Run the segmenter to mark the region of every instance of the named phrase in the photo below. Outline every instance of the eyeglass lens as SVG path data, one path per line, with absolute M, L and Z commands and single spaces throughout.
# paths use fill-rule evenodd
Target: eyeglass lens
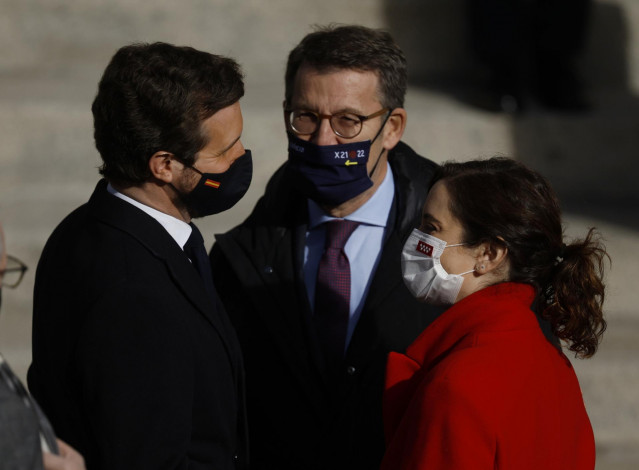
M 0 285 L 12 288 L 17 286 L 21 281 L 27 268 L 26 265 L 17 259 L 11 256 L 7 256 L 6 261 L 6 265 L 0 272 Z
M 332 129 L 339 136 L 347 138 L 351 138 L 356 136 L 360 133 L 362 126 L 362 121 L 357 115 L 350 113 L 337 113 L 329 117 L 329 121 Z M 299 110 L 295 110 L 290 113 L 290 124 L 294 131 L 300 134 L 305 135 L 313 134 L 318 129 L 321 119 L 325 117 L 309 111 Z

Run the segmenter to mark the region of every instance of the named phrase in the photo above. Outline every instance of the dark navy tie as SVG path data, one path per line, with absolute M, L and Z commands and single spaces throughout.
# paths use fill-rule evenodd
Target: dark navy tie
M 200 231 L 193 223 L 189 223 L 192 229 L 191 235 L 184 246 L 184 251 L 190 259 L 202 279 L 207 292 L 212 299 L 216 300 L 216 294 L 213 282 L 210 261 L 204 246 L 204 241 Z
M 326 223 L 326 230 L 325 249 L 319 264 L 315 294 L 315 306 L 314 317 L 316 329 L 326 360 L 328 372 L 336 372 L 343 358 L 344 354 L 350 307 L 350 293 L 351 281 L 349 261 L 344 251 L 344 247 L 349 237 L 357 227 L 359 223 L 348 220 L 334 220 Z

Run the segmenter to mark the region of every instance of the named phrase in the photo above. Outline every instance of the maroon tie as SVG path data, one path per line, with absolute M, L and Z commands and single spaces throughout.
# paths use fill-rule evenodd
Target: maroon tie
M 335 372 L 343 358 L 349 317 L 350 303 L 350 291 L 351 281 L 349 261 L 344 251 L 344 245 L 359 223 L 348 220 L 334 220 L 326 223 L 326 232 L 325 249 L 319 264 L 315 295 L 315 309 L 314 316 L 316 329 L 326 360 L 328 370 Z

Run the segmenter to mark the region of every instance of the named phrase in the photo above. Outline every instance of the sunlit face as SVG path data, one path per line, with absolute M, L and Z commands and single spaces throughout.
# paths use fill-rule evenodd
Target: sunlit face
M 201 123 L 202 131 L 209 143 L 197 153 L 194 165 L 198 170 L 204 173 L 224 173 L 232 165 L 235 160 L 244 154 L 245 150 L 240 140 L 243 129 L 243 119 L 239 101 L 217 112 Z
M 239 101 L 229 106 L 220 110 L 205 120 L 201 126 L 202 132 L 207 140 L 208 144 L 197 153 L 193 167 L 203 173 L 225 173 L 235 161 L 246 152 L 240 139 L 243 129 L 243 119 Z M 188 194 L 194 189 L 202 175 L 185 166 L 181 175 L 175 183 L 176 188 L 183 194 Z
M 359 115 L 367 116 L 380 111 L 383 107 L 379 98 L 378 77 L 374 72 L 370 71 L 363 72 L 354 70 L 344 69 L 325 71 L 320 71 L 304 64 L 298 71 L 294 83 L 291 102 L 286 104 L 289 109 L 301 109 L 329 115 L 341 112 L 348 112 Z M 363 122 L 360 134 L 350 139 L 339 137 L 333 132 L 328 119 L 322 119 L 319 128 L 314 134 L 297 136 L 318 145 L 334 145 L 369 140 L 373 140 L 382 127 L 386 114 L 381 115 Z M 372 144 L 368 164 L 368 172 L 370 173 L 384 148 L 384 133 L 382 132 Z
M 448 247 L 448 245 L 463 243 L 463 228 L 458 219 L 454 217 L 450 210 L 450 199 L 448 190 L 443 181 L 438 181 L 431 189 L 424 204 L 420 231 L 426 233 L 446 242 L 447 246 L 441 256 L 442 267 L 450 274 L 460 274 L 474 269 L 476 261 L 473 256 L 474 250 L 465 246 Z M 464 282 L 458 296 L 458 300 L 467 295 L 468 286 L 467 277 L 473 274 L 464 275 Z

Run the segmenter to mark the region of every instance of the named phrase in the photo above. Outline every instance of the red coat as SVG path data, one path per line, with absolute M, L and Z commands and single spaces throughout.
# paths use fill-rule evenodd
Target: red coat
M 545 338 L 530 306 L 534 298 L 533 288 L 523 284 L 505 283 L 486 288 L 459 301 L 430 325 L 407 350 L 406 355 L 391 352 L 388 360 L 384 408 L 387 451 L 382 464 L 382 470 L 500 469 L 533 470 L 594 469 L 595 449 L 593 432 L 586 412 L 577 378 L 568 359 Z

